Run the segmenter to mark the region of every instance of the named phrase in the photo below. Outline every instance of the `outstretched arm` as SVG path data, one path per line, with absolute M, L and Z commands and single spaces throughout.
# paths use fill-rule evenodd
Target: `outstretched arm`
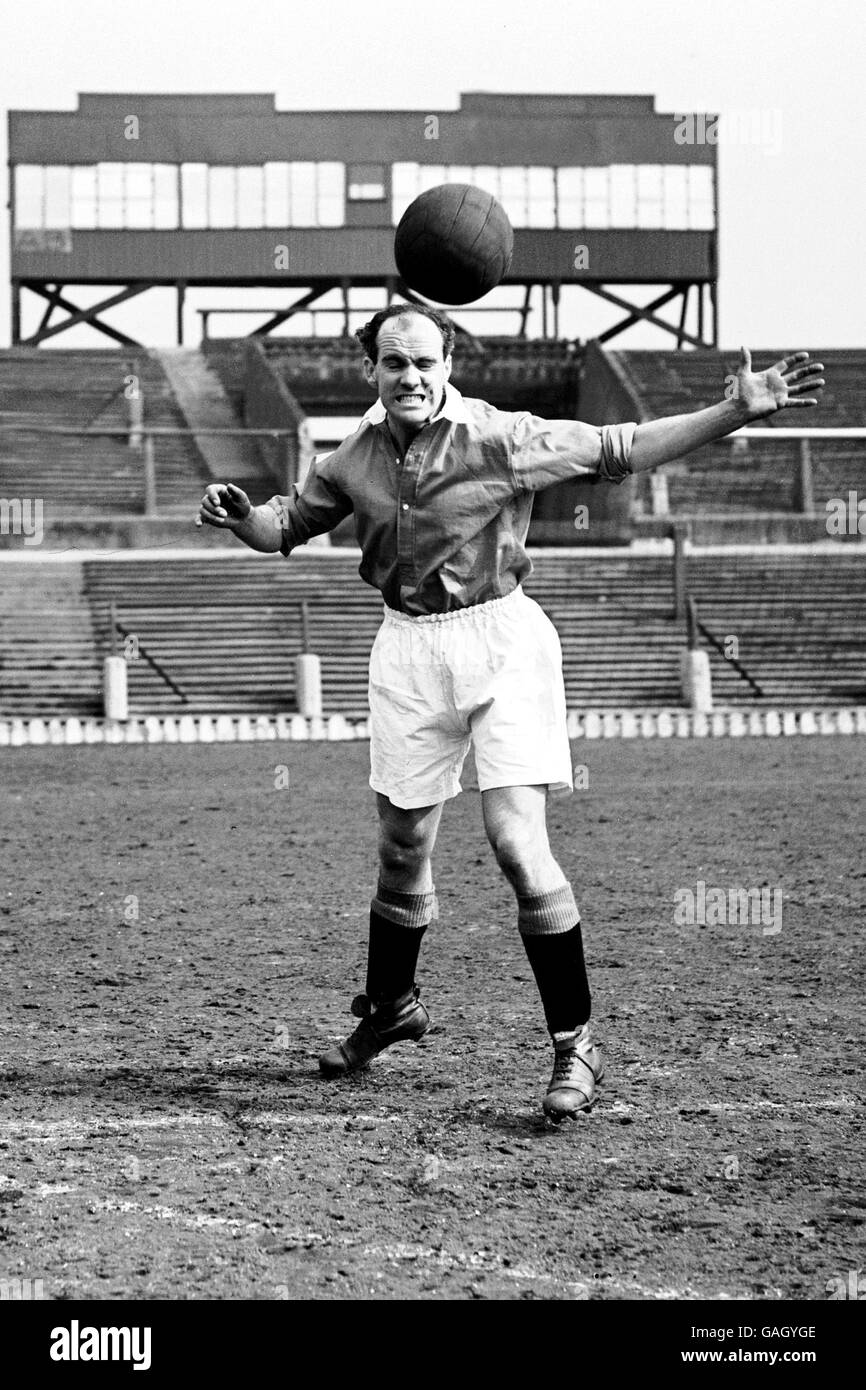
M 752 372 L 750 350 L 741 347 L 741 356 L 730 399 L 698 411 L 641 423 L 636 428 L 629 460 L 632 472 L 645 471 L 683 455 L 704 444 L 723 437 L 747 424 L 789 407 L 815 407 L 819 402 L 810 393 L 823 387 L 822 364 L 810 361 L 808 351 L 789 355 L 764 372 Z

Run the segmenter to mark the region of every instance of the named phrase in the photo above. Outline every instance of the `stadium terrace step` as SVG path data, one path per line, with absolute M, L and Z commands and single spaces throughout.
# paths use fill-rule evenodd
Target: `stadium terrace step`
M 51 564 L 5 560 L 0 567 L 0 709 L 5 714 L 37 714 L 42 713 L 90 716 L 101 714 L 101 665 L 92 624 L 91 611 L 83 592 L 83 565 L 79 562 Z

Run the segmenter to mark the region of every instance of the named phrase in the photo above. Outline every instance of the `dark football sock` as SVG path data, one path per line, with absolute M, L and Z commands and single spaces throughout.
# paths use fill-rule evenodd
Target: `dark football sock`
M 584 958 L 581 927 L 578 923 L 568 931 L 549 934 L 522 934 L 522 939 L 540 994 L 548 1028 L 551 1034 L 575 1031 L 590 1018 L 591 998 Z
M 395 1001 L 410 991 L 415 983 L 415 973 L 422 941 L 426 930 L 427 923 L 407 925 L 391 920 L 372 907 L 370 915 L 366 992 L 373 1006 Z

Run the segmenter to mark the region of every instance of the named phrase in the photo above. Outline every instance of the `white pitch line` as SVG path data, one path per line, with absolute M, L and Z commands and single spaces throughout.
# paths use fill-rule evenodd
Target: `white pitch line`
M 87 1137 L 99 1137 L 100 1133 L 117 1133 L 140 1130 L 171 1130 L 185 1127 L 200 1128 L 230 1128 L 229 1122 L 222 1115 L 184 1114 L 171 1116 L 131 1116 L 124 1120 L 109 1118 L 84 1121 L 69 1119 L 58 1121 L 26 1120 L 5 1120 L 0 1123 L 0 1135 L 40 1142 Z
M 256 1111 L 250 1114 L 239 1113 L 236 1122 L 242 1125 L 257 1128 L 267 1125 L 316 1128 L 344 1128 L 347 1123 L 353 1128 L 362 1123 L 378 1125 L 402 1121 L 405 1117 L 397 1114 L 383 1115 L 343 1112 L 318 1113 L 314 1112 L 297 1113 Z
M 594 1292 L 613 1291 L 655 1299 L 671 1300 L 704 1298 L 704 1294 L 690 1286 L 679 1288 L 668 1286 L 645 1286 L 632 1279 L 626 1282 L 607 1276 L 601 1278 L 577 1279 L 539 1271 L 528 1265 L 507 1266 L 490 1257 L 469 1252 L 456 1254 L 419 1245 L 397 1244 L 393 1245 L 367 1245 L 361 1252 L 364 1257 L 408 1264 L 417 1260 L 434 1264 L 439 1268 L 498 1275 L 511 1280 L 559 1285 L 572 1291 L 575 1300 L 588 1300 Z M 713 1296 L 719 1298 L 731 1298 L 730 1294 L 720 1293 Z
M 685 1107 L 687 1115 L 699 1115 L 706 1112 L 717 1113 L 758 1114 L 763 1112 L 818 1111 L 842 1112 L 861 1108 L 861 1102 L 855 1098 L 842 1097 L 833 1099 L 809 1101 L 805 1100 L 776 1101 L 762 1100 L 751 1102 L 711 1102 L 693 1109 Z M 652 1114 L 665 1113 L 672 1116 L 680 1115 L 680 1107 L 665 1112 L 654 1109 Z
M 262 1229 L 262 1223 L 258 1221 L 247 1221 L 201 1213 L 190 1216 L 175 1208 L 162 1205 L 148 1205 L 127 1200 L 99 1199 L 91 1205 L 96 1210 L 126 1214 L 139 1214 L 153 1217 L 159 1220 L 168 1220 L 193 1229 L 216 1227 L 228 1230 L 244 1230 L 252 1232 Z

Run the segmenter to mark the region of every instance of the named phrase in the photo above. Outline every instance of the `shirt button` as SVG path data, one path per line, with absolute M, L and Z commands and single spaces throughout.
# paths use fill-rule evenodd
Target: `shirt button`
M 402 510 L 406 511 L 407 510 L 409 509 L 409 504 L 405 502 L 402 505 Z

